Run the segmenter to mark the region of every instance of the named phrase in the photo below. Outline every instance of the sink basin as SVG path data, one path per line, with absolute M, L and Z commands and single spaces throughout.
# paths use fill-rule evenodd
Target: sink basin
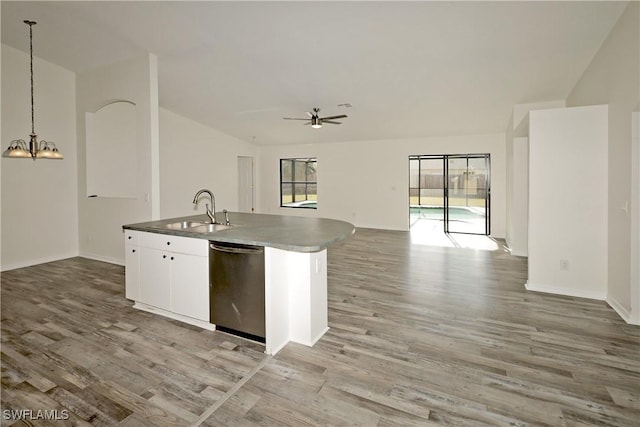
M 208 224 L 202 224 L 198 226 L 196 226 L 190 229 L 190 231 L 197 232 L 213 232 L 220 231 L 232 228 L 233 227 L 232 225 L 216 224 L 212 224 L 206 223 Z
M 171 223 L 163 225 L 157 227 L 162 228 L 164 228 L 174 230 L 182 230 L 189 229 L 200 226 L 205 225 L 205 223 L 199 222 L 186 221 L 183 221 L 179 222 Z
M 171 223 L 155 226 L 157 228 L 173 230 L 178 230 L 200 233 L 215 232 L 231 228 L 234 226 L 230 225 L 218 224 L 219 223 L 213 224 L 204 222 L 194 221 L 182 221 L 178 222 Z

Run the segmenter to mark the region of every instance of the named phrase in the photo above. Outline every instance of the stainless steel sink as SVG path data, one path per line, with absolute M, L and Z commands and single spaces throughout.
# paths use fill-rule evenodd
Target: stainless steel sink
M 163 225 L 157 227 L 160 228 L 164 228 L 174 230 L 185 230 L 204 225 L 206 223 L 200 222 L 186 221 L 183 221 L 179 222 L 171 223 Z
M 204 224 L 191 228 L 190 231 L 197 232 L 213 232 L 225 230 L 234 227 L 231 225 L 218 224 L 214 224 L 206 223 L 208 224 Z
M 231 228 L 234 226 L 230 225 L 218 224 L 219 223 L 213 224 L 204 222 L 192 221 L 182 221 L 155 226 L 158 228 L 173 230 L 181 230 L 185 231 L 201 233 L 214 232 Z

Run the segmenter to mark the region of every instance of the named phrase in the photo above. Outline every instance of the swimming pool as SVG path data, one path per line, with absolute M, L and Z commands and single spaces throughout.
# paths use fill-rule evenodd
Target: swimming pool
M 485 211 L 483 208 L 471 207 L 449 207 L 449 219 L 452 220 L 471 221 L 480 219 L 484 220 L 485 215 Z M 421 219 L 444 220 L 444 207 L 438 206 L 410 206 L 410 215 L 412 218 Z

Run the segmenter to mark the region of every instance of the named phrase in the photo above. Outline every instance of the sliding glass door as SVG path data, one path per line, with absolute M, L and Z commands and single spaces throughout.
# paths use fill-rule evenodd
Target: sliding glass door
M 410 222 L 412 226 L 419 221 L 441 222 L 445 233 L 461 233 L 490 235 L 490 154 L 466 154 L 464 155 L 433 155 L 409 156 L 410 168 Z
M 420 220 L 429 221 L 444 221 L 445 192 L 444 191 L 443 158 L 417 157 L 411 157 L 410 162 L 410 220 L 411 226 Z
M 489 154 L 479 154 L 475 155 L 445 155 L 445 172 L 446 178 L 444 220 L 444 231 L 450 233 L 457 233 L 480 234 L 488 235 L 490 231 L 489 212 L 490 194 L 489 179 L 490 175 Z

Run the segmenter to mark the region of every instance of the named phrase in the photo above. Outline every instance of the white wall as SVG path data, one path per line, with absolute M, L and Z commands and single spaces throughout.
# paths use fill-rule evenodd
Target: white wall
M 507 177 L 506 218 L 507 225 L 506 240 L 512 254 L 519 256 L 527 256 L 528 224 L 528 151 L 529 111 L 536 110 L 565 107 L 565 100 L 548 101 L 515 105 L 506 132 L 506 142 L 507 160 L 506 173 Z
M 62 160 L 39 160 L 2 158 L 2 182 L 1 241 L 2 249 L 1 270 L 7 270 L 78 255 L 77 202 L 77 178 L 75 116 L 75 75 L 71 72 L 34 56 L 35 110 L 35 129 L 40 139 L 54 141 L 66 158 Z M 1 136 L 3 153 L 12 139 L 23 139 L 28 142 L 31 129 L 29 66 L 29 55 L 6 45 L 2 45 L 2 95 Z
M 631 308 L 628 321 L 631 323 L 640 325 L 640 112 L 634 112 L 632 123 L 632 149 L 631 164 L 632 176 L 631 219 L 631 263 L 630 304 Z
M 505 240 L 507 244 L 513 253 L 514 227 L 514 211 L 513 198 L 514 194 L 513 183 L 514 171 L 513 152 L 514 124 L 513 122 L 514 118 L 512 113 L 505 134 L 505 156 L 506 160 L 505 175 L 506 180 L 505 185 L 506 196 L 505 199 Z
M 346 220 L 360 227 L 399 230 L 407 230 L 409 226 L 409 168 L 408 155 L 490 153 L 492 177 L 491 234 L 496 237 L 504 237 L 506 230 L 505 214 L 506 192 L 506 165 L 505 134 L 495 134 L 391 140 L 357 141 L 338 143 L 267 146 L 260 147 L 260 161 L 259 184 L 261 188 L 257 202 L 259 212 L 290 215 L 313 216 Z M 279 159 L 290 157 L 318 157 L 318 210 L 279 208 Z
M 212 191 L 216 199 L 216 211 L 228 210 L 235 212 L 238 208 L 238 183 L 237 156 L 256 157 L 257 151 L 255 144 L 248 143 L 161 108 L 160 117 L 160 218 L 167 218 L 205 213 L 205 199 L 196 208 L 192 203 L 193 196 L 199 189 L 206 188 Z
M 632 113 L 639 111 L 640 95 L 640 18 L 640 3 L 631 1 L 610 34 L 570 94 L 567 100 L 567 106 L 602 104 L 609 104 L 608 187 L 608 203 L 608 291 L 607 300 L 618 312 L 624 318 L 628 320 L 630 316 L 632 294 L 630 272 L 633 265 L 631 258 L 631 212 L 628 208 L 631 199 L 631 147 Z
M 529 181 L 529 161 L 528 157 L 529 143 L 528 137 L 515 137 L 512 142 L 512 162 L 513 166 L 512 187 L 512 219 L 511 223 L 512 229 L 512 238 L 508 241 L 512 255 L 523 256 L 528 256 L 528 203 Z
M 124 249 L 122 241 L 122 225 L 154 219 L 158 217 L 159 213 L 158 121 L 157 59 L 154 55 L 148 55 L 87 72 L 77 74 L 77 117 L 78 155 L 78 198 L 80 254 L 86 257 L 117 263 L 124 263 Z M 137 199 L 127 199 L 100 197 L 88 199 L 86 188 L 85 127 L 85 112 L 94 112 L 106 104 L 116 100 L 126 100 L 135 103 L 138 123 L 138 144 L 130 149 L 137 151 L 138 172 L 136 190 Z
M 529 145 L 529 231 L 528 240 L 529 272 L 527 289 L 589 298 L 604 299 L 607 291 L 607 196 L 607 105 L 534 111 L 530 112 Z
M 536 103 L 517 104 L 513 106 L 513 122 L 514 136 L 526 136 L 528 128 L 528 115 L 530 111 L 546 109 L 561 108 L 566 106 L 565 100 L 549 100 L 551 101 L 534 102 Z
M 0 161 L 0 271 L 2 271 L 2 218 L 2 185 L 1 185 L 4 180 L 2 180 L 2 161 Z M 2 123 L 3 121 L 1 116 L 2 112 L 2 107 L 0 101 L 0 138 L 4 138 L 4 134 L 2 132 Z M 0 81 L 2 74 L 2 45 L 0 45 Z M 0 100 L 2 96 L 2 84 L 0 84 Z M 0 145 L 0 152 L 6 148 L 2 145 Z M 1 11 L 0 13 L 0 19 L 1 17 Z

